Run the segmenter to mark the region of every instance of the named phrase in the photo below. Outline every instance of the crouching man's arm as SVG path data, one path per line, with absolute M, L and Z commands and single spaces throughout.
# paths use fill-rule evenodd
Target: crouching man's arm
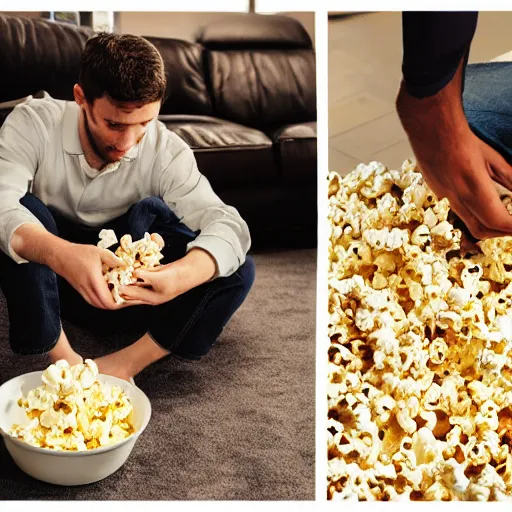
M 134 276 L 142 280 L 142 282 L 120 287 L 119 292 L 125 299 L 138 301 L 138 303 L 148 305 L 156 305 L 164 303 L 210 280 L 215 275 L 215 261 L 209 253 L 197 248 L 192 249 L 181 259 L 169 264 L 148 269 L 135 271 Z
M 101 309 L 118 309 L 122 307 L 115 303 L 102 274 L 102 268 L 103 262 L 113 267 L 124 263 L 110 251 L 95 246 L 71 243 L 47 231 L 44 227 L 34 223 L 27 223 L 20 226 L 14 233 L 11 239 L 11 248 L 17 255 L 25 260 L 46 265 L 56 273 L 68 281 L 82 296 L 88 303 Z
M 236 209 L 225 204 L 215 193 L 207 179 L 199 172 L 193 152 L 183 141 L 173 134 L 169 133 L 166 147 L 173 156 L 171 161 L 159 174 L 154 188 L 185 225 L 194 231 L 201 231 L 196 239 L 188 244 L 186 256 L 170 264 L 148 270 L 140 270 L 136 274 L 143 282 L 120 289 L 120 293 L 127 299 L 133 299 L 154 305 L 168 301 L 210 280 L 231 275 L 244 263 L 251 241 L 248 225 L 241 217 Z
M 91 304 L 99 308 L 114 309 L 118 307 L 115 303 L 102 276 L 101 268 L 102 262 L 120 264 L 118 258 L 108 251 L 94 247 L 72 244 L 49 232 L 35 214 L 20 202 L 29 189 L 29 183 L 35 179 L 36 171 L 42 160 L 47 141 L 40 130 L 35 129 L 43 123 L 33 110 L 25 105 L 19 105 L 8 117 L 0 131 L 0 249 L 15 262 L 21 265 L 31 262 L 44 264 L 63 277 Z

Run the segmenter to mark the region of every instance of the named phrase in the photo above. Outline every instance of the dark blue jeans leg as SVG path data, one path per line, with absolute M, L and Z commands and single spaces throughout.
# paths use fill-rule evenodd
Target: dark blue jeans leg
M 463 97 L 464 110 L 472 131 L 481 139 L 499 152 L 508 162 L 512 162 L 512 62 L 496 62 L 490 63 L 467 65 Z
M 11 347 L 14 352 L 20 354 L 39 354 L 49 352 L 55 345 L 61 332 L 60 305 L 57 280 L 56 274 L 47 266 L 31 262 L 20 264 L 16 263 L 8 256 L 0 251 L 0 287 L 6 299 L 9 319 L 9 338 Z M 37 217 L 48 231 L 56 235 L 58 234 L 56 222 L 48 209 L 38 198 L 31 194 L 27 194 L 19 202 Z

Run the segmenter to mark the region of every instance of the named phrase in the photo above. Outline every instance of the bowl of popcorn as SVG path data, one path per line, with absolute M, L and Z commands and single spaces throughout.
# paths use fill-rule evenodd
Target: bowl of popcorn
M 87 360 L 82 364 L 71 366 L 62 359 L 49 366 L 45 371 L 28 373 L 14 378 L 0 386 L 0 432 L 4 439 L 6 447 L 18 467 L 33 478 L 53 484 L 70 486 L 87 484 L 101 480 L 118 470 L 127 460 L 139 436 L 144 432 L 151 415 L 151 406 L 148 398 L 140 389 L 126 381 L 98 373 L 98 368 L 92 360 Z
M 475 243 L 464 236 L 446 198 L 437 199 L 411 161 L 405 161 L 400 170 L 389 169 L 378 161 L 360 165 L 344 178 L 335 172 L 329 174 L 328 307 L 328 416 L 327 420 L 328 498 L 332 500 L 387 501 L 510 501 L 512 497 L 512 237 L 493 238 Z

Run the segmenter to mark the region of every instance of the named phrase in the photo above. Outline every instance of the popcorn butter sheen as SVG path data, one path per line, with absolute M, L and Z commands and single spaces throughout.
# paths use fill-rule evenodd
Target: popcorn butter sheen
M 512 500 L 512 236 L 482 241 L 469 251 L 461 250 L 462 232 L 452 226 L 448 199 L 437 199 L 411 161 L 404 161 L 401 171 L 391 170 L 377 162 L 359 166 L 344 178 L 334 172 L 329 174 L 329 237 L 328 308 L 329 312 L 328 439 L 328 498 L 334 500 L 454 500 L 497 501 Z
M 18 399 L 18 405 L 23 408 L 31 421 L 26 425 L 13 425 L 9 434 L 34 446 L 58 450 L 83 451 L 117 443 L 134 433 L 133 418 L 133 407 L 130 400 L 119 386 L 102 384 L 97 378 L 98 369 L 94 361 L 87 359 L 84 364 L 71 366 L 63 359 L 49 366 L 42 374 L 42 385 L 28 392 L 27 396 Z
M 145 233 L 145 237 L 140 240 L 133 242 L 131 236 L 127 234 L 122 237 L 119 242 L 120 245 L 114 253 L 126 263 L 123 266 L 112 268 L 105 264 L 103 266 L 103 275 L 108 284 L 115 301 L 118 304 L 123 303 L 124 299 L 119 295 L 119 287 L 129 285 L 137 282 L 137 278 L 133 277 L 133 272 L 140 268 L 149 268 L 157 266 L 163 257 L 160 251 L 164 246 L 163 240 L 159 235 L 153 234 Z M 113 230 L 102 229 L 99 234 L 100 240 L 97 245 L 102 248 L 107 248 L 117 243 L 117 238 Z

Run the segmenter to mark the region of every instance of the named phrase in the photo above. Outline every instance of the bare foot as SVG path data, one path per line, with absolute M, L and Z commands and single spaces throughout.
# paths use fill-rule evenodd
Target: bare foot
M 58 361 L 59 360 L 65 359 L 68 363 L 71 367 L 72 366 L 83 363 L 83 359 L 80 355 L 73 351 L 73 353 L 68 355 L 64 357 L 58 357 L 54 358 L 50 357 L 51 362 L 54 363 Z
M 62 328 L 60 337 L 55 346 L 48 354 L 51 363 L 54 363 L 58 361 L 63 359 L 67 361 L 70 366 L 83 363 L 83 358 L 79 354 L 75 352 L 71 346 L 63 329 Z
M 117 360 L 116 353 L 107 355 L 93 360 L 98 367 L 99 373 L 116 377 L 124 380 L 129 381 L 134 377 L 121 366 Z
M 147 333 L 131 345 L 124 348 L 118 351 L 96 359 L 95 361 L 98 366 L 100 373 L 114 376 L 128 381 L 139 373 L 151 364 L 169 354 L 169 352 L 153 341 L 150 335 Z

